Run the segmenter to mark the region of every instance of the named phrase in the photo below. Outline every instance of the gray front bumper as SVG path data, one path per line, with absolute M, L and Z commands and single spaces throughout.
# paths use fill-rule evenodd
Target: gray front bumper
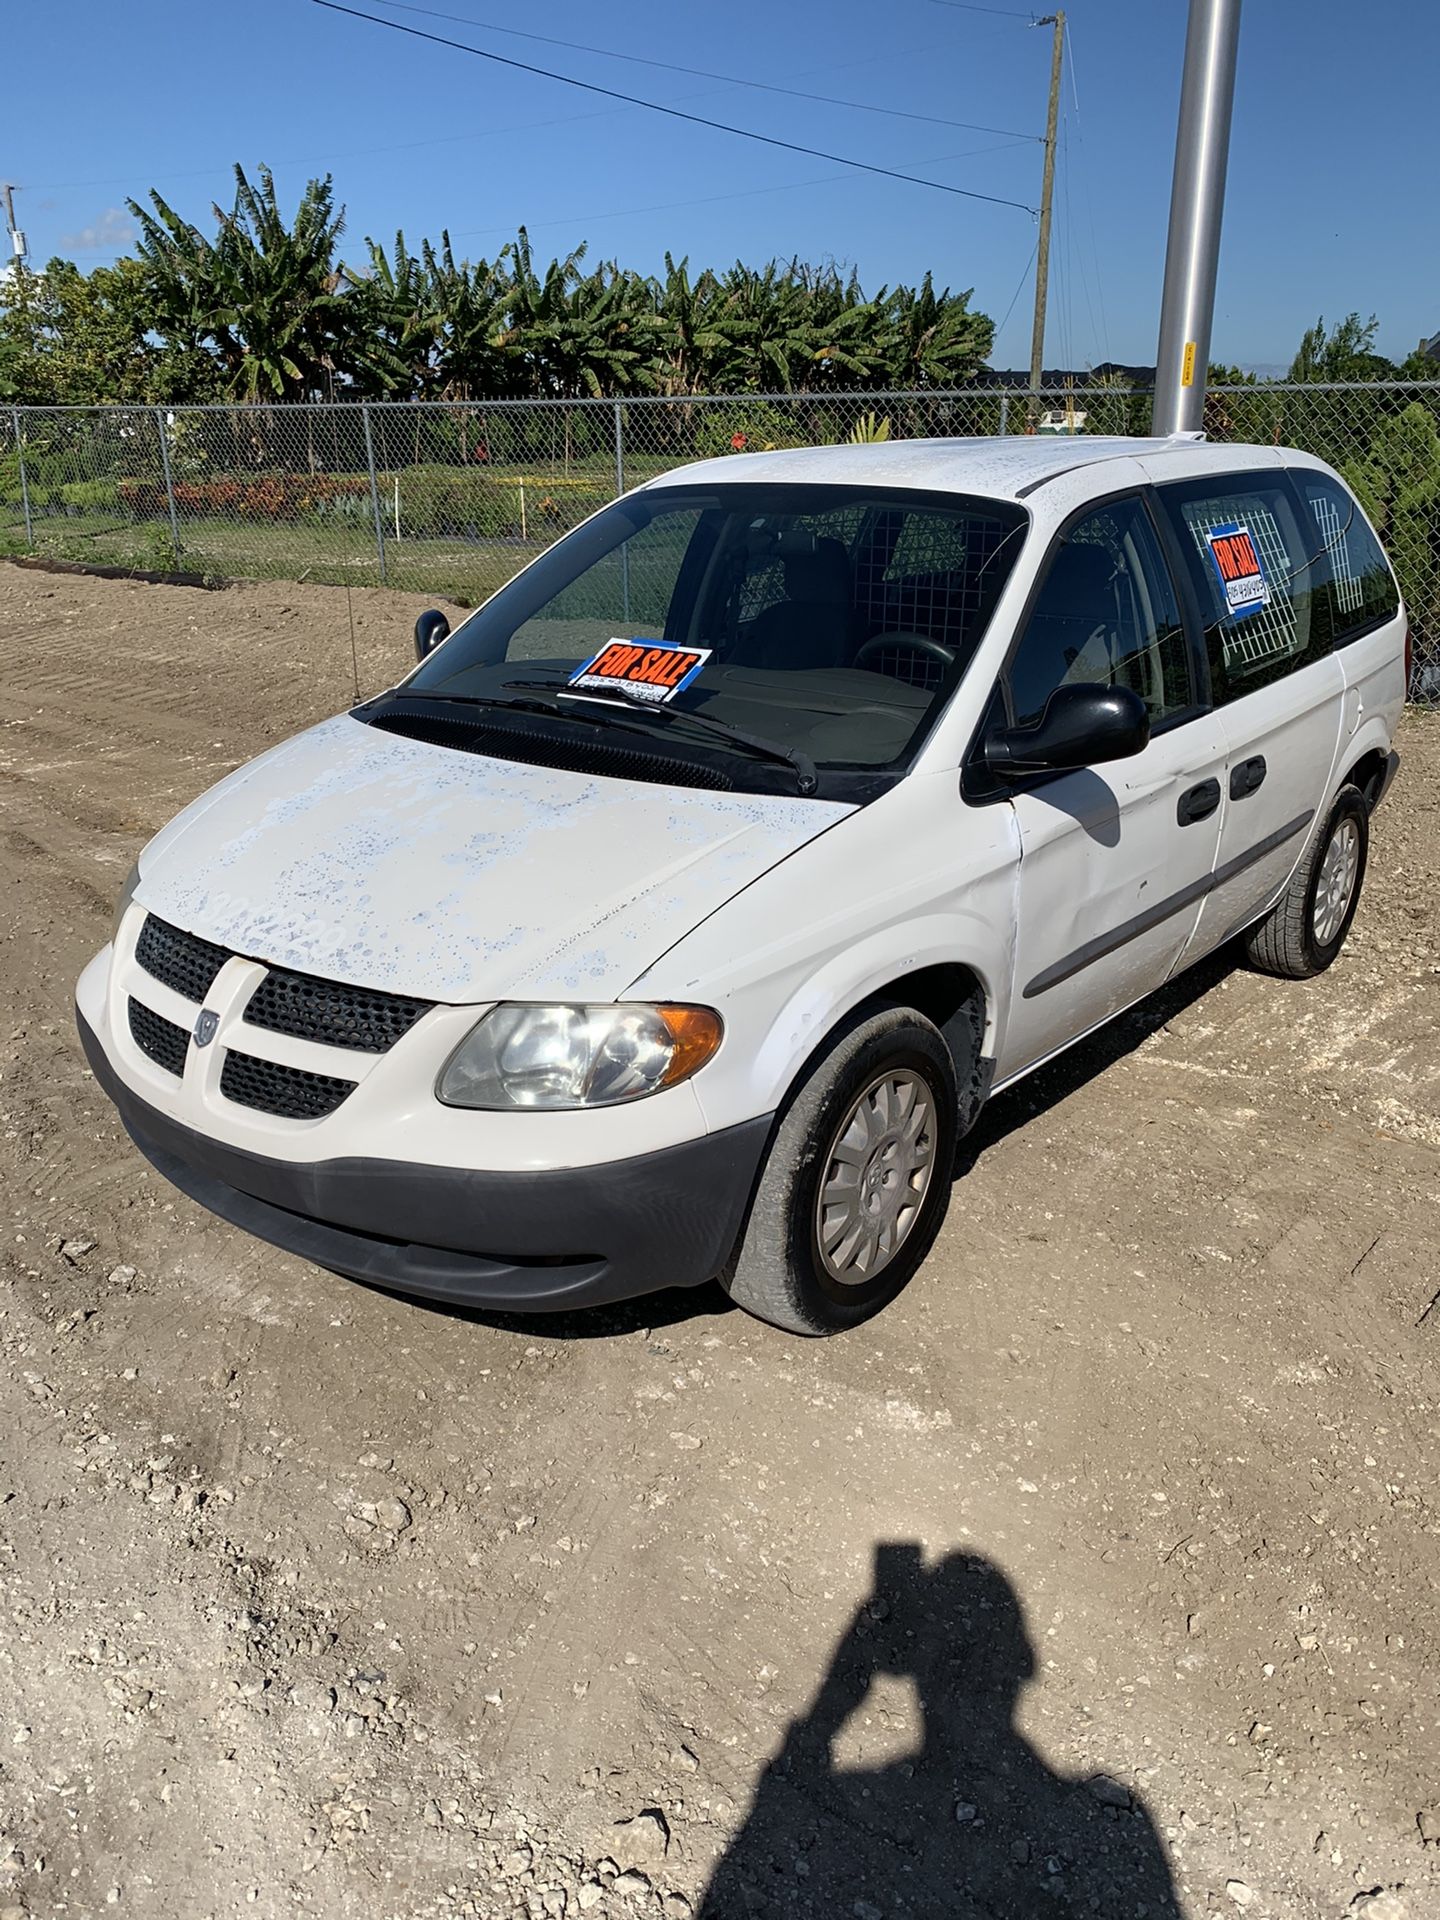
M 354 1157 L 311 1163 L 281 1161 L 224 1145 L 171 1120 L 137 1096 L 117 1076 L 94 1033 L 77 1009 L 79 1035 L 98 1083 L 114 1103 L 135 1144 L 165 1177 L 207 1209 L 261 1238 L 340 1274 L 384 1288 L 468 1306 L 519 1311 L 560 1310 L 704 1283 L 725 1267 L 744 1225 L 771 1126 L 771 1116 L 633 1159 L 580 1168 L 503 1174 Z

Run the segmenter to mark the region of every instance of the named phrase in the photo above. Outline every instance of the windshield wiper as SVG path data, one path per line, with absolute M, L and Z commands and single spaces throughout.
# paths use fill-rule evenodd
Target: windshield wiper
M 527 699 L 509 699 L 489 694 L 474 695 L 451 692 L 424 690 L 408 693 L 401 689 L 398 697 L 472 706 L 490 706 L 548 717 L 557 717 L 587 720 L 588 716 L 570 713 L 568 709 L 558 708 L 554 703 Z M 593 719 L 589 724 L 600 725 L 605 723 Z M 534 682 L 538 688 L 546 683 Z
M 550 682 L 529 679 L 503 682 L 505 689 L 548 691 L 558 700 L 564 698 L 612 710 L 618 709 L 628 715 L 645 714 L 661 720 L 668 725 L 688 723 L 765 758 L 789 764 L 795 770 L 797 791 L 807 797 L 818 790 L 818 776 L 814 761 L 799 748 L 788 747 L 753 734 L 709 714 L 673 708 L 656 703 L 642 706 L 623 695 L 614 696 L 590 691 L 573 691 Z M 648 728 L 635 726 L 633 720 L 616 720 L 613 724 L 626 726 L 629 731 L 648 732 Z M 565 713 L 570 709 L 555 707 L 544 710 Z
M 599 696 L 592 704 L 611 709 L 622 708 L 625 718 L 611 712 L 589 713 L 558 705 L 555 699 L 544 701 L 522 698 L 508 698 L 495 695 L 471 695 L 429 691 L 409 697 L 474 706 L 485 706 L 551 718 L 557 718 L 601 730 L 612 728 L 640 736 L 653 744 L 653 729 L 637 722 L 631 717 L 637 710 L 630 701 Z M 563 691 L 548 681 L 504 682 L 507 688 L 529 687 L 549 692 L 558 697 Z

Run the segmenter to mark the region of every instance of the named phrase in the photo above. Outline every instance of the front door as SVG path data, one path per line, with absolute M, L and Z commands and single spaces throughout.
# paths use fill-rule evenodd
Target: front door
M 999 692 L 1010 725 L 1037 721 L 1057 686 L 1085 682 L 1126 686 L 1141 696 L 1151 714 L 1152 738 L 1144 752 L 1125 760 L 1045 778 L 1011 797 L 1022 848 L 1018 879 L 1016 969 L 997 1078 L 1016 1075 L 1163 983 L 1192 935 L 1215 863 L 1225 810 L 1226 743 L 1220 720 L 1203 705 L 1173 582 L 1144 497 L 1131 496 L 1090 511 L 1061 534 Z

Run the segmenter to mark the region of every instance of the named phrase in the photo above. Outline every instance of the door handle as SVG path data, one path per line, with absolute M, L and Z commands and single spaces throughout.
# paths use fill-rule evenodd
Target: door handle
M 1230 773 L 1229 790 L 1231 800 L 1238 800 L 1256 791 L 1265 779 L 1268 770 L 1264 756 L 1255 756 L 1233 766 Z
M 1205 819 L 1214 813 L 1220 805 L 1221 789 L 1218 779 L 1210 778 L 1188 789 L 1181 795 L 1177 805 L 1177 820 L 1180 825 L 1192 824 Z

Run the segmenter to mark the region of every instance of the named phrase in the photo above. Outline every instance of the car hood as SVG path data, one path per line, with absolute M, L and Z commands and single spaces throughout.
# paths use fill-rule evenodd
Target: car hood
M 671 788 L 493 759 L 398 737 L 344 715 L 313 728 L 233 773 L 169 824 L 142 854 L 136 897 L 148 910 L 190 932 L 250 957 L 353 984 L 439 1001 L 475 1004 L 501 998 L 615 998 L 673 943 L 756 878 L 854 809 L 841 803 Z

